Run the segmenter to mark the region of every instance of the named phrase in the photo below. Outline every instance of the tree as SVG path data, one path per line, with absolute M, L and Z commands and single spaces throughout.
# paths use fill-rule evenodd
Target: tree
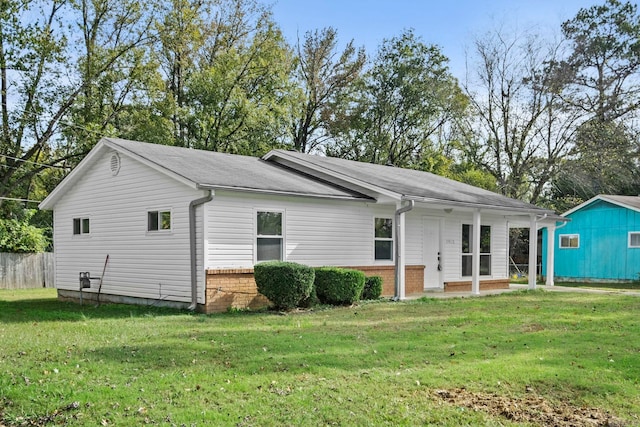
M 546 43 L 532 35 L 508 37 L 499 30 L 475 40 L 476 78 L 465 83 L 465 89 L 474 111 L 474 119 L 463 126 L 465 138 L 460 148 L 465 159 L 491 173 L 497 181 L 500 192 L 510 197 L 536 202 L 550 182 L 559 171 L 563 160 L 569 155 L 573 136 L 581 118 L 581 114 L 566 109 L 558 91 L 559 84 L 555 78 L 555 68 L 558 45 Z
M 184 0 L 174 0 L 158 27 L 159 57 L 167 88 L 166 99 L 161 110 L 173 124 L 175 145 L 218 151 L 246 154 L 260 154 L 272 147 L 285 143 L 290 85 L 290 77 L 293 64 L 292 53 L 272 19 L 271 12 L 255 0 L 216 0 L 192 2 Z
M 599 193 L 634 194 L 640 193 L 640 177 L 637 171 L 640 166 L 640 145 L 637 138 L 638 130 L 634 128 L 640 106 L 640 17 L 637 4 L 615 0 L 607 0 L 604 4 L 580 10 L 574 18 L 563 23 L 562 30 L 571 47 L 570 55 L 556 67 L 557 78 L 563 82 L 562 98 L 571 108 L 582 113 L 586 118 L 576 134 L 572 161 L 567 164 L 564 172 L 555 185 L 556 196 L 571 195 L 587 199 Z
M 441 151 L 439 136 L 444 134 L 455 116 L 462 113 L 466 106 L 466 101 L 454 77 L 450 74 L 447 64 L 448 60 L 437 46 L 427 45 L 420 40 L 411 29 L 397 37 L 384 41 L 378 52 L 373 65 L 362 80 L 353 100 L 345 103 L 349 109 L 346 113 L 338 112 L 331 129 L 337 142 L 327 150 L 334 155 L 375 163 L 424 169 L 424 160 Z
M 145 41 L 149 22 L 135 1 L 95 0 L 38 2 L 8 1 L 0 3 L 0 79 L 1 83 L 0 172 L 0 197 L 14 196 L 28 198 L 33 177 L 49 168 L 77 162 L 98 139 L 98 134 L 108 132 L 116 113 L 125 102 L 132 88 L 130 78 L 136 75 L 130 57 Z
M 18 217 L 12 218 L 0 218 L 0 252 L 17 253 L 45 252 L 49 244 L 49 239 L 46 235 L 47 230 L 35 227 L 29 223 L 30 219 L 34 216 L 37 210 L 23 210 Z
M 366 56 L 363 48 L 358 49 L 354 48 L 353 40 L 349 42 L 341 53 L 337 53 L 337 31 L 330 26 L 320 31 L 306 32 L 302 46 L 298 42 L 298 62 L 296 72 L 296 77 L 303 91 L 303 95 L 299 107 L 293 110 L 292 133 L 293 147 L 297 152 L 310 152 L 323 144 L 328 137 L 327 119 L 332 113 L 340 99 L 344 99 L 341 95 L 348 90 L 354 81 L 358 79 L 365 63 Z

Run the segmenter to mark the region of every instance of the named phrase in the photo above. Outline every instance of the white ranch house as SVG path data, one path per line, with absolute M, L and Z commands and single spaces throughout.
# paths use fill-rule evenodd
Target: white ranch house
M 511 226 L 531 228 L 530 265 L 535 265 L 537 229 L 545 226 L 552 237 L 557 218 L 552 211 L 425 172 L 277 150 L 256 158 L 109 138 L 104 138 L 39 206 L 54 211 L 55 282 L 60 299 L 79 299 L 179 306 L 208 312 L 266 304 L 265 298 L 257 293 L 252 267 L 260 261 L 278 259 L 316 266 L 332 265 L 354 268 L 383 277 L 384 295 L 401 299 L 433 288 L 446 291 L 467 289 L 476 294 L 485 288 L 508 287 L 508 231 Z M 548 284 L 553 284 L 553 246 L 546 263 Z M 82 287 L 79 274 L 90 271 L 90 287 Z M 530 277 L 530 287 L 535 287 L 535 277 Z

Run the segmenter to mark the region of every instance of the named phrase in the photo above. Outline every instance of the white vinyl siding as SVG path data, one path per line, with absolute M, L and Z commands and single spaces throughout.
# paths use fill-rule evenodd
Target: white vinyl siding
M 286 212 L 284 223 L 284 259 L 313 266 L 333 265 L 338 266 L 349 266 L 372 265 L 374 261 L 374 231 L 373 220 L 374 216 L 393 216 L 394 208 L 376 206 L 357 201 L 340 201 L 321 199 L 266 196 L 253 194 L 224 192 L 220 191 L 208 207 L 207 256 L 205 264 L 207 268 L 251 268 L 254 263 L 255 222 L 253 215 L 258 210 Z
M 118 175 L 113 177 L 110 168 L 111 153 L 105 153 L 83 177 L 57 204 L 54 211 L 54 231 L 56 259 L 56 284 L 59 289 L 78 290 L 79 286 L 78 274 L 82 271 L 90 271 L 93 277 L 98 277 L 102 272 L 107 254 L 109 259 L 102 285 L 102 292 L 126 296 L 187 302 L 191 300 L 188 207 L 191 200 L 202 197 L 204 192 L 192 189 L 124 155 L 120 155 L 121 165 Z M 171 206 L 171 233 L 148 232 L 148 212 L 152 206 Z M 90 239 L 73 239 L 73 218 L 90 217 Z M 199 276 L 199 302 L 204 302 L 203 275 Z M 198 231 L 202 243 L 201 222 Z M 95 292 L 97 286 L 93 286 L 88 292 Z

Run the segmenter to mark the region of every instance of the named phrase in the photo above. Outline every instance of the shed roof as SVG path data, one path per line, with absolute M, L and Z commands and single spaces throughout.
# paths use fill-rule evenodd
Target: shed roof
M 598 201 L 603 201 L 611 203 L 615 205 L 619 206 L 636 211 L 640 212 L 640 196 L 609 195 L 602 194 L 594 197 L 573 208 L 562 214 L 562 216 L 567 216 L 581 209 Z

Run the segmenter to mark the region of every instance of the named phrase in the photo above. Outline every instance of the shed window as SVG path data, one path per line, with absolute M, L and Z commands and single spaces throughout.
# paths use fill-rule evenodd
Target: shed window
M 636 232 L 629 232 L 629 248 L 640 248 L 640 231 Z
M 469 224 L 462 224 L 462 249 L 462 267 L 461 276 L 472 276 L 473 254 L 473 225 Z M 481 225 L 480 230 L 480 275 L 491 275 L 491 226 L 485 225 Z
M 283 260 L 283 212 L 257 211 L 256 257 L 256 262 L 267 261 L 279 261 Z
M 393 260 L 393 219 L 389 218 L 375 218 L 374 223 L 374 236 L 375 256 L 375 260 Z
M 171 230 L 171 211 L 167 210 L 163 211 L 148 211 L 148 231 L 152 231 Z
M 89 218 L 74 218 L 73 221 L 73 234 L 76 235 L 89 234 L 90 232 L 90 222 Z
M 564 235 L 560 235 L 560 248 L 579 248 L 579 234 L 562 234 Z

